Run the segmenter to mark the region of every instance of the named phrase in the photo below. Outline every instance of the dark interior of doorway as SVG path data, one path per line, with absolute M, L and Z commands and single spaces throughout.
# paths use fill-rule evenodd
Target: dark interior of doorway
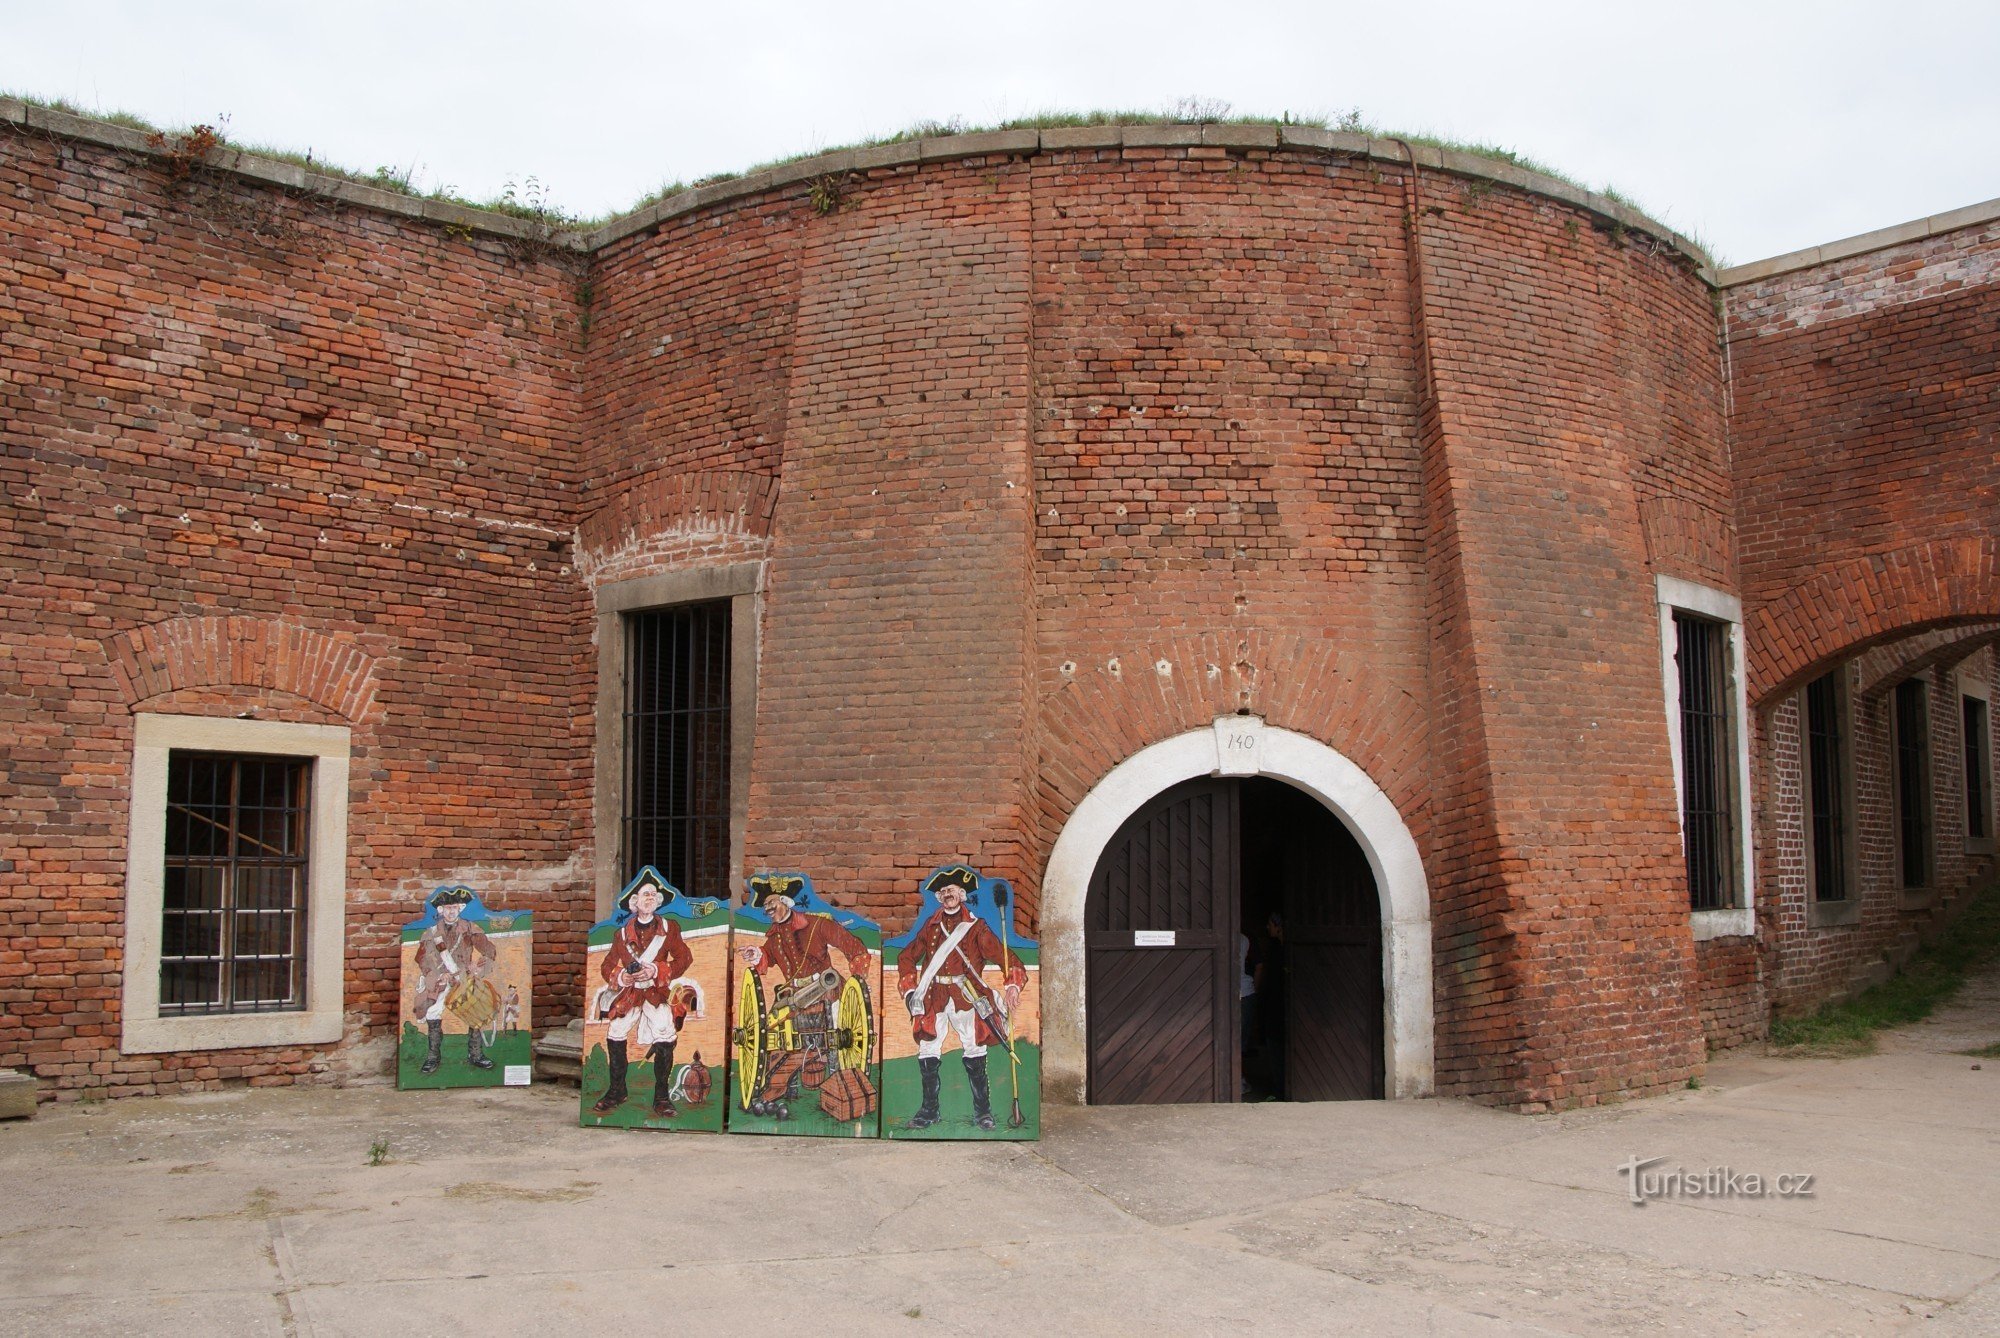
M 1257 989 L 1244 1003 L 1240 1042 L 1243 1089 L 1246 1099 L 1327 1100 L 1380 1098 L 1383 1091 L 1380 911 L 1376 885 L 1364 851 L 1342 822 L 1313 797 L 1285 783 L 1264 777 L 1241 781 L 1238 922 Z
M 1093 874 L 1085 912 L 1088 1090 L 1093 1104 L 1148 1104 L 1239 1101 L 1250 1078 L 1254 1095 L 1296 1100 L 1365 1099 L 1383 1094 L 1382 934 L 1375 882 L 1360 846 L 1337 817 L 1310 795 L 1274 780 L 1200 777 L 1169 787 L 1133 813 L 1108 845 Z M 1264 967 L 1251 1027 L 1242 1025 L 1246 938 Z M 1273 911 L 1280 917 L 1280 937 L 1269 934 Z

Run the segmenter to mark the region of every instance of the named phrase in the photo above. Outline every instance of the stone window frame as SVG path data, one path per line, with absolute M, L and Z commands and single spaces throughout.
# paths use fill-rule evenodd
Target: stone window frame
M 1971 855 L 1990 855 L 1996 852 L 1996 819 L 2000 819 L 2000 803 L 1996 803 L 1994 785 L 1992 688 L 1984 677 L 1960 671 L 1956 676 L 1957 695 L 1960 699 L 1960 717 L 1963 721 L 1963 699 L 1970 698 L 1982 702 L 1985 708 L 1988 734 L 1982 756 L 1985 774 L 1985 789 L 1988 802 L 1985 837 L 1964 836 L 1964 852 Z M 1964 758 L 1964 751 L 1972 746 L 1970 739 L 1966 738 L 1961 724 L 1961 764 Z M 1969 809 L 1971 797 L 1969 793 L 1964 796 Z M 1966 768 L 1961 765 L 1961 777 Z
M 641 576 L 599 585 L 595 592 L 598 691 L 596 707 L 594 771 L 595 905 L 597 920 L 608 918 L 621 887 L 623 821 L 626 614 L 659 608 L 729 599 L 730 603 L 731 702 L 728 887 L 734 892 L 743 881 L 749 781 L 754 734 L 761 603 L 765 587 L 766 563 L 758 561 Z
M 345 917 L 351 730 L 345 727 L 222 717 L 137 713 L 135 723 L 125 901 L 125 954 L 120 1051 L 138 1054 L 329 1044 L 341 1040 L 344 1026 Z M 306 913 L 305 1008 L 294 1010 L 161 1016 L 159 1004 L 162 925 L 164 911 L 168 767 L 173 751 L 296 757 L 312 760 Z
M 1735 760 L 1733 794 L 1734 853 L 1739 906 L 1689 911 L 1692 934 L 1696 942 L 1723 937 L 1746 937 L 1755 935 L 1755 890 L 1751 824 L 1749 819 L 1750 771 L 1746 660 L 1744 644 L 1742 602 L 1736 595 L 1683 579 L 1662 575 L 1656 577 L 1656 597 L 1660 622 L 1661 667 L 1674 786 L 1676 824 L 1684 839 L 1685 782 L 1682 753 L 1679 677 L 1676 660 L 1678 637 L 1673 616 L 1678 610 L 1724 625 L 1727 647 L 1730 750 Z
M 1837 723 L 1844 747 L 1845 769 L 1838 779 L 1846 822 L 1843 841 L 1847 879 L 1843 899 L 1824 901 L 1817 899 L 1815 885 L 1815 845 L 1811 794 L 1813 754 L 1807 693 L 1810 683 L 1801 685 L 1797 693 L 1799 720 L 1801 820 L 1804 836 L 1805 892 L 1808 926 L 1818 928 L 1859 924 L 1862 900 L 1861 893 L 1857 776 L 1853 700 L 1853 665 L 1850 661 L 1829 672 L 1835 684 Z

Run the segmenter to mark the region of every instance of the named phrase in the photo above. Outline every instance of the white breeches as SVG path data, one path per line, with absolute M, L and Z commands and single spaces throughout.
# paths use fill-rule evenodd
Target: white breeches
M 918 1040 L 918 1054 L 921 1059 L 938 1059 L 942 1053 L 944 1029 L 947 1025 L 956 1032 L 961 1042 L 963 1054 L 969 1058 L 978 1058 L 984 1055 L 987 1047 L 977 1041 L 977 1016 L 971 1009 L 948 1005 L 937 1018 L 939 1024 L 936 1037 Z
M 678 1036 L 670 1005 L 642 1003 L 640 1007 L 610 1021 L 608 1035 L 611 1040 L 623 1042 L 631 1038 L 635 1027 L 638 1033 L 636 1038 L 640 1048 L 649 1048 L 655 1044 L 673 1042 Z
M 439 993 L 437 998 L 423 1015 L 423 1020 L 427 1022 L 440 1021 L 444 1018 L 446 998 L 449 992 L 448 988 Z

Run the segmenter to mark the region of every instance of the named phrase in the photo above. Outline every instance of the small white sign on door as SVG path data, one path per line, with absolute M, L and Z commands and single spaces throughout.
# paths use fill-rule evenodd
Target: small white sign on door
M 1176 930 L 1134 930 L 1133 935 L 1133 947 L 1173 947 L 1176 942 Z

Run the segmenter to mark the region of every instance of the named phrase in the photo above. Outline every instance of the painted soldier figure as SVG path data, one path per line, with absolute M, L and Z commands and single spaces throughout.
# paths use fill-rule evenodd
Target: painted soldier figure
M 610 1020 L 607 1048 L 611 1077 L 606 1092 L 591 1108 L 598 1114 L 608 1113 L 627 1101 L 628 1044 L 636 1028 L 638 1042 L 654 1063 L 653 1115 L 664 1119 L 677 1113 L 670 1096 L 675 1045 L 680 1023 L 699 1002 L 699 991 L 682 979 L 694 958 L 676 923 L 657 913 L 673 893 L 648 870 L 619 898 L 618 907 L 630 914 L 618 928 L 600 970 L 607 985 L 598 993 L 598 1016 Z
M 912 1018 L 922 1084 L 921 1106 L 904 1126 L 915 1130 L 938 1123 L 944 1029 L 956 1031 L 973 1104 L 974 1122 L 982 1131 L 995 1129 L 985 1055 L 989 1044 L 1007 1045 L 1006 1020 L 1018 1004 L 1027 975 L 1024 965 L 1006 953 L 990 928 L 966 904 L 965 897 L 978 889 L 978 874 L 962 865 L 939 870 L 924 887 L 936 896 L 939 909 L 918 931 L 899 959 L 898 984 Z M 997 999 L 982 975 L 987 965 L 1003 968 L 1003 995 Z
M 428 1051 L 419 1071 L 425 1075 L 436 1073 L 442 1063 L 443 1017 L 454 988 L 482 984 L 498 962 L 494 944 L 477 924 L 460 918 L 474 895 L 465 887 L 445 887 L 434 892 L 429 901 L 436 921 L 421 934 L 417 950 L 418 988 L 414 1006 L 416 1016 L 427 1024 Z M 477 1069 L 490 1070 L 494 1063 L 484 1054 L 484 1038 L 478 1026 L 467 1025 L 468 1064 Z
M 814 1048 L 789 1051 L 773 1060 L 765 1085 L 746 1107 L 753 1114 L 788 1118 L 787 1100 L 795 1098 L 809 1054 L 817 1052 L 823 1066 L 827 1060 L 824 1039 L 831 1033 L 840 977 L 825 978 L 832 968 L 831 951 L 838 950 L 847 965 L 847 975 L 867 981 L 873 955 L 856 936 L 829 916 L 797 911 L 794 896 L 804 881 L 792 875 L 760 875 L 748 881 L 753 906 L 768 913 L 771 923 L 762 945 L 742 948 L 740 954 L 748 968 L 772 978 L 777 1003 L 809 998 L 809 1004 L 794 1004 L 793 1022 L 801 1039 Z

